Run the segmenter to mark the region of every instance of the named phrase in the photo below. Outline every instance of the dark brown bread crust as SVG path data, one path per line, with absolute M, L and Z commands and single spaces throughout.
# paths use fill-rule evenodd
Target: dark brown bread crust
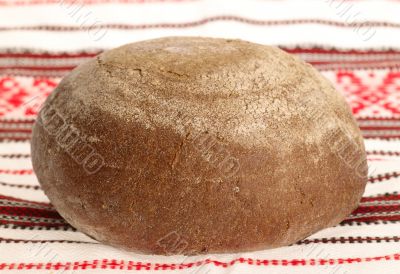
M 318 72 L 310 66 L 278 49 L 237 40 L 174 37 L 140 42 L 113 49 L 80 66 L 65 78 L 47 100 L 34 127 L 32 142 L 32 159 L 35 172 L 45 192 L 60 214 L 74 227 L 102 242 L 142 253 L 161 254 L 195 254 L 207 252 L 235 252 L 271 248 L 291 244 L 323 228 L 338 224 L 356 207 L 365 188 L 367 171 L 363 141 L 358 128 L 345 101 Z M 89 165 L 85 149 L 93 149 L 94 166 Z

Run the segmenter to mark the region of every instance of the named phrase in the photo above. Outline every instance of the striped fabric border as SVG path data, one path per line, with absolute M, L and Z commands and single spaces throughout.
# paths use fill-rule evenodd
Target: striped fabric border
M 349 0 L 336 7 L 341 0 L 316 0 L 300 2 L 296 0 L 252 0 L 246 1 L 176 0 L 0 0 L 0 134 L 0 271 L 49 273 L 90 273 L 140 271 L 150 273 L 175 270 L 181 273 L 231 272 L 236 273 L 333 273 L 337 274 L 366 272 L 396 273 L 400 264 L 400 193 L 400 46 L 397 41 L 400 31 L 400 20 L 397 14 L 400 9 L 400 0 Z M 239 38 L 259 43 L 279 45 L 284 50 L 299 57 L 317 68 L 347 100 L 365 138 L 369 171 L 367 187 L 358 207 L 337 226 L 322 230 L 288 247 L 245 254 L 212 254 L 196 257 L 174 257 L 148 256 L 121 251 L 102 244 L 76 230 L 60 216 L 45 195 L 32 169 L 29 143 L 33 123 L 43 101 L 67 73 L 77 66 L 105 50 L 122 44 L 167 35 L 216 36 L 228 39 Z M 84 25 L 78 19 L 88 12 L 92 15 Z M 93 37 L 96 29 L 104 30 L 105 36 Z M 360 30 L 371 30 L 375 36 L 364 35 Z
M 208 259 L 187 263 L 173 264 L 165 263 L 159 263 L 110 259 L 87 261 L 63 262 L 29 263 L 0 263 L 0 270 L 39 270 L 43 269 L 48 270 L 79 270 L 108 269 L 131 270 L 179 270 L 197 268 L 206 265 L 210 265 L 219 268 L 229 268 L 239 264 L 246 264 L 252 266 L 315 266 L 352 264 L 357 263 L 400 260 L 400 253 L 390 254 L 390 255 L 366 257 L 347 257 L 337 258 L 315 259 L 295 259 L 291 260 L 281 259 L 257 259 L 241 257 L 230 261 L 223 261 Z

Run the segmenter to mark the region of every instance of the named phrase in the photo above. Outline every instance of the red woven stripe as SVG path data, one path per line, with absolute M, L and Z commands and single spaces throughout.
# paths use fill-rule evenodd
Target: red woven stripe
M 387 221 L 400 221 L 400 215 L 397 215 L 393 216 L 373 216 L 354 218 L 355 217 L 350 217 L 341 222 L 343 224 L 354 222 L 368 222 Z
M 5 200 L 20 202 L 28 203 L 32 204 L 36 204 L 38 205 L 51 207 L 53 206 L 49 203 L 42 202 L 38 202 L 24 199 L 17 198 L 9 196 L 1 195 L 0 193 L 0 199 Z
M 62 219 L 62 218 L 58 213 L 58 212 L 51 208 L 47 209 L 41 209 L 25 207 L 17 206 L 19 207 L 11 206 L 4 206 L 0 205 L 0 214 L 8 215 L 13 216 L 21 216 L 38 217 L 47 218 Z
M 29 175 L 33 174 L 33 170 L 31 169 L 17 169 L 13 170 L 9 169 L 0 169 L 0 174 L 4 174 L 17 175 Z
M 384 130 L 390 130 L 399 131 L 400 133 L 400 126 L 392 126 L 384 124 L 380 125 L 368 126 L 360 126 L 361 130 L 377 130 L 375 131 Z
M 327 258 L 323 259 L 319 258 L 305 259 L 264 259 L 248 258 L 242 257 L 227 261 L 223 261 L 211 259 L 207 259 L 188 263 L 161 263 L 130 261 L 111 259 L 103 259 L 87 261 L 55 262 L 37 263 L 4 263 L 0 264 L 0 270 L 14 270 L 37 269 L 58 270 L 69 270 L 72 268 L 76 270 L 110 269 L 129 270 L 179 270 L 195 268 L 207 265 L 219 268 L 228 268 L 238 264 L 245 264 L 258 267 L 273 266 L 312 266 L 331 265 L 344 264 L 363 263 L 384 261 L 388 261 L 392 260 L 396 261 L 400 260 L 400 253 L 379 256 L 359 257 Z
M 396 194 L 398 193 L 394 194 L 388 194 L 383 196 L 367 197 L 362 197 L 361 202 L 365 202 L 382 201 L 395 201 L 400 200 L 400 194 Z
M 352 214 L 367 213 L 378 213 L 387 212 L 400 211 L 400 205 L 371 205 L 369 206 L 361 206 L 356 209 Z
M 20 133 L 18 132 L 27 133 L 31 133 L 32 131 L 32 129 L 16 128 L 0 128 L 0 133 L 4 132 L 5 133 Z
M 0 65 L 0 70 L 5 69 L 19 69 L 37 71 L 65 71 L 63 70 L 69 71 L 75 68 L 77 66 L 13 66 L 1 67 Z

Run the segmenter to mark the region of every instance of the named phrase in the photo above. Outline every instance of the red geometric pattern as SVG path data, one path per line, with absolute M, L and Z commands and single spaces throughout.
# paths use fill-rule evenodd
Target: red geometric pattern
M 339 70 L 334 72 L 322 72 L 333 84 L 338 91 L 342 92 L 346 98 L 352 109 L 353 113 L 356 117 L 400 117 L 400 71 L 384 70 L 371 70 L 343 71 Z
M 383 106 L 387 109 L 391 111 L 396 114 L 400 114 L 400 72 L 395 72 L 397 73 L 391 72 L 388 76 L 384 81 L 382 86 L 380 87 L 383 92 L 384 89 L 387 94 L 386 99 L 384 102 Z
M 18 77 L 7 76 L 3 77 L 0 77 L 0 117 L 9 118 L 34 118 L 36 115 L 41 105 L 46 98 L 57 85 L 60 79 L 23 77 Z
M 382 117 L 395 118 L 400 117 L 400 71 L 396 71 L 388 70 L 353 70 L 321 71 L 332 83 L 338 91 L 342 93 L 351 107 L 353 112 L 356 117 Z M 61 79 L 60 77 L 55 78 L 41 77 L 41 78 L 17 76 L 0 76 L 0 118 L 26 119 L 35 117 L 41 105 L 49 94 L 57 85 Z

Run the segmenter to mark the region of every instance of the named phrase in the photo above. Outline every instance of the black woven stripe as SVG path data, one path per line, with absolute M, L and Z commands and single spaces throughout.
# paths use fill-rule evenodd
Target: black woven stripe
M 31 155 L 29 154 L 0 154 L 0 158 L 18 159 L 21 158 L 30 158 Z
M 30 141 L 31 138 L 29 137 L 24 137 L 8 138 L 10 137 L 6 138 L 1 138 L 0 136 L 0 143 L 20 143 L 28 141 Z
M 77 230 L 71 226 L 68 225 L 64 226 L 27 226 L 11 224 L 0 224 L 0 227 L 5 228 L 15 229 L 24 230 L 55 230 L 68 231 L 72 231 L 76 232 Z
M 393 172 L 381 174 L 375 175 L 377 176 L 372 176 L 368 178 L 368 182 L 372 183 L 379 182 L 387 180 L 394 178 L 400 177 L 400 172 L 395 171 Z
M 0 182 L 0 185 L 9 187 L 22 188 L 26 189 L 41 190 L 41 187 L 36 185 L 35 186 L 31 185 L 17 184 L 10 183 Z
M 374 155 L 391 156 L 400 156 L 400 152 L 394 151 L 385 151 L 379 150 L 381 151 L 372 150 L 374 151 L 367 151 L 367 155 Z
M 386 221 L 388 220 L 370 221 L 364 221 L 362 222 L 353 220 L 351 221 L 344 220 L 339 224 L 337 225 L 342 226 L 354 226 L 371 225 L 378 225 L 396 223 L 400 222 L 400 220 L 394 220 Z
M 330 243 L 337 244 L 342 244 L 351 243 L 349 244 L 358 243 L 371 243 L 392 242 L 398 242 L 400 241 L 400 237 L 398 236 L 374 237 L 363 237 L 360 236 L 356 237 L 344 237 L 334 238 L 336 237 L 328 238 L 307 239 L 297 242 L 296 245 L 311 244 L 315 243 L 322 244 Z
M 71 243 L 76 244 L 74 243 L 85 244 L 99 244 L 95 242 L 76 241 L 70 240 L 36 240 L 30 239 L 32 240 L 21 239 L 17 239 L 1 238 L 0 236 L 0 243 Z

